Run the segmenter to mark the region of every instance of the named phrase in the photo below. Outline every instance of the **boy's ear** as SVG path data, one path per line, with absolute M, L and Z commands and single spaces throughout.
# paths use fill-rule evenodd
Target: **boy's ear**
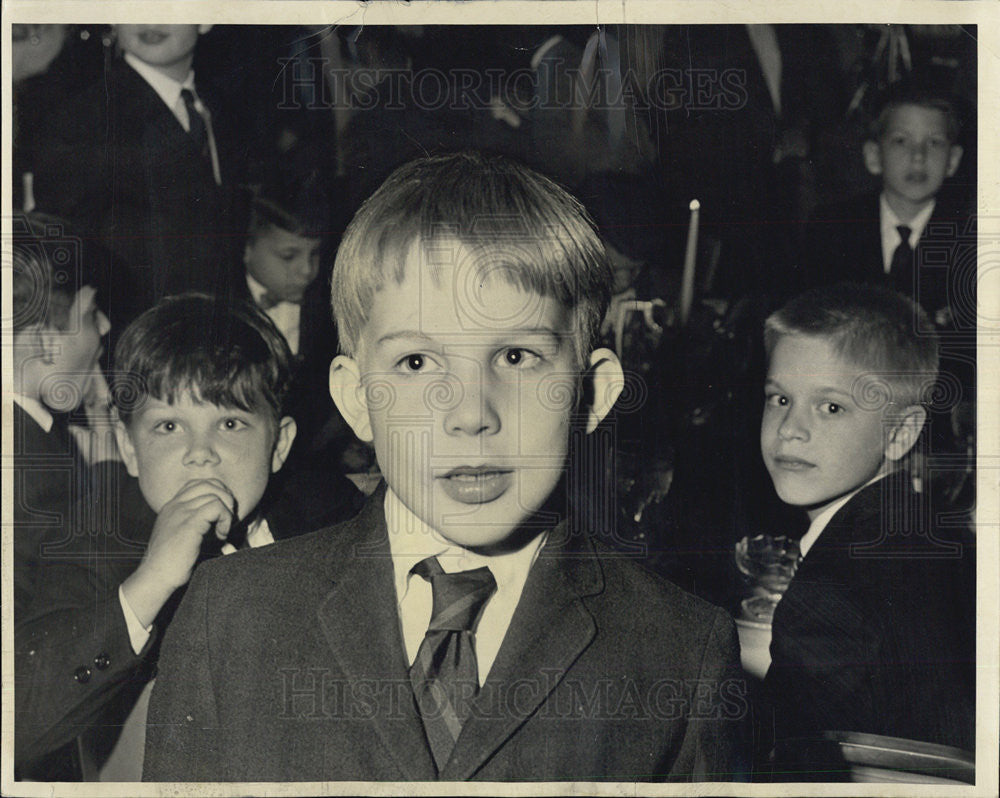
M 329 386 L 331 397 L 342 416 L 361 441 L 372 442 L 373 438 L 365 391 L 361 381 L 360 365 L 352 358 L 340 354 L 333 360 L 330 367 Z
M 297 432 L 297 426 L 295 421 L 292 417 L 286 416 L 280 420 L 277 432 L 277 436 L 272 456 L 271 470 L 273 474 L 279 471 L 286 460 L 289 453 Z
M 115 419 L 114 428 L 119 451 L 123 461 L 130 476 L 137 478 L 139 475 L 135 448 L 129 432 L 126 426 L 117 416 L 116 410 L 114 414 Z
M 948 166 L 946 174 L 947 177 L 952 177 L 955 173 L 960 165 L 964 150 L 960 145 L 952 145 L 950 149 Z
M 863 158 L 866 168 L 871 175 L 881 175 L 883 170 L 880 145 L 871 139 L 864 142 L 862 149 Z
M 915 444 L 926 420 L 926 409 L 919 405 L 912 405 L 903 409 L 902 414 L 894 419 L 894 427 L 890 430 L 886 444 L 884 453 L 887 459 L 895 462 L 901 460 Z
M 591 353 L 589 360 L 589 366 L 584 378 L 590 381 L 589 392 L 593 400 L 587 412 L 586 434 L 590 434 L 595 430 L 611 410 L 624 388 L 624 372 L 617 356 L 611 349 L 601 348 Z

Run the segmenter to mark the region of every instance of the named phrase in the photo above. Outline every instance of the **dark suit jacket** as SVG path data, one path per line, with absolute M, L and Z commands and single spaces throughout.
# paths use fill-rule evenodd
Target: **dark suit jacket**
M 823 730 L 865 732 L 950 745 L 969 750 L 974 747 L 975 629 L 974 552 L 970 545 L 932 539 L 931 510 L 910 488 L 906 476 L 894 474 L 862 490 L 837 512 L 802 563 L 775 612 L 771 648 L 772 663 L 764 684 L 774 708 L 778 741 L 813 739 Z
M 90 473 L 68 431 L 55 424 L 47 434 L 15 401 L 13 408 L 13 481 L 15 612 L 26 608 L 34 594 L 34 585 L 41 558 L 40 547 L 44 534 L 53 528 L 65 528 L 72 524 L 74 509 L 87 506 L 83 503 L 91 488 Z
M 132 649 L 118 595 L 118 587 L 139 565 L 157 518 L 143 498 L 136 479 L 130 477 L 119 463 L 103 472 L 101 499 L 89 519 L 93 526 L 78 526 L 71 530 L 53 529 L 45 536 L 32 605 L 16 616 L 15 648 L 16 682 L 16 763 L 28 771 L 44 755 L 86 731 L 95 731 L 88 742 L 96 759 L 108 751 L 142 687 L 153 676 L 159 647 L 158 633 L 168 626 L 184 591 L 178 591 L 157 616 L 153 635 L 138 657 Z M 275 540 L 351 515 L 357 506 L 352 495 L 336 486 L 317 493 L 312 502 L 298 505 L 298 526 L 288 524 L 286 518 L 266 518 Z M 219 554 L 219 547 L 213 539 L 207 539 L 203 549 L 203 560 Z M 231 539 L 245 532 L 245 523 L 231 532 Z
M 236 260 L 245 230 L 235 211 L 235 196 L 226 188 L 240 181 L 246 153 L 233 142 L 221 105 L 199 87 L 201 98 L 211 110 L 214 135 L 219 153 L 223 189 L 215 183 L 210 161 L 202 157 L 193 141 L 153 89 L 122 59 L 111 62 L 103 79 L 83 90 L 74 100 L 52 114 L 51 128 L 37 133 L 46 139 L 36 156 L 34 189 L 38 210 L 57 214 L 75 223 L 117 255 L 123 267 L 110 280 L 109 317 L 119 331 L 136 315 L 168 294 L 186 290 L 215 290 L 226 281 L 229 265 Z
M 435 768 L 413 700 L 398 617 L 383 506 L 384 490 L 378 490 L 355 519 L 262 551 L 241 553 L 204 567 L 196 575 L 166 639 L 150 707 L 144 778 L 151 781 L 195 780 L 298 781 L 349 780 L 434 780 Z M 549 541 L 532 569 L 505 639 L 441 780 L 732 779 L 742 766 L 738 745 L 746 701 L 733 624 L 726 614 L 585 540 L 576 552 Z
M 955 199 L 942 192 L 914 252 L 918 278 L 906 293 L 921 304 L 931 317 L 942 308 L 951 307 L 958 326 L 975 330 L 976 252 L 975 233 L 968 210 Z M 823 285 L 846 281 L 893 286 L 892 280 L 884 272 L 881 237 L 879 192 L 856 196 L 837 204 L 818 209 L 809 223 L 805 240 L 803 279 L 808 286 Z

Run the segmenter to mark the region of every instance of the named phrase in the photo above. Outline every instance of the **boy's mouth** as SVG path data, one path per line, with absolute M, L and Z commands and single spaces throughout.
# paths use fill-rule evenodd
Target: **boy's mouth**
M 513 478 L 513 470 L 490 465 L 457 467 L 437 477 L 444 492 L 453 500 L 468 504 L 478 504 L 490 502 L 500 497 L 510 488 Z
M 776 467 L 788 471 L 804 471 L 815 467 L 815 464 L 800 458 L 782 455 L 773 456 L 773 462 Z
M 169 34 L 158 30 L 144 30 L 139 34 L 139 38 L 145 45 L 156 45 L 168 38 Z

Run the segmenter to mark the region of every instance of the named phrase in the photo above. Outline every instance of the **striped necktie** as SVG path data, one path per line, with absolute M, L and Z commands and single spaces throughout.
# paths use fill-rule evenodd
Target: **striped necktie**
M 496 581 L 487 567 L 455 573 L 444 573 L 436 558 L 430 557 L 414 565 L 413 572 L 432 583 L 433 609 L 430 624 L 409 672 L 410 679 L 430 747 L 439 772 L 444 769 L 470 711 L 470 704 L 479 691 L 478 670 L 473 639 L 474 631 L 486 602 L 496 590 Z

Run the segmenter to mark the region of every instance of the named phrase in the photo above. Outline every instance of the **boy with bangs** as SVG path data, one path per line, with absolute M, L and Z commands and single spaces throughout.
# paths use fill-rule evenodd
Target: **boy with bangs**
M 281 412 L 290 377 L 291 355 L 277 328 L 249 304 L 222 305 L 208 296 L 189 294 L 166 299 L 130 324 L 116 347 L 112 391 L 118 417 L 116 437 L 127 472 L 108 482 L 91 525 L 49 538 L 43 550 L 35 599 L 16 625 L 16 742 L 18 763 L 26 763 L 91 730 L 83 747 L 97 768 L 113 742 L 106 729 L 121 725 L 152 675 L 158 649 L 157 633 L 169 623 L 181 592 L 197 562 L 207 555 L 270 543 L 277 534 L 255 510 L 273 472 L 280 470 L 295 435 L 295 422 Z
M 762 456 L 781 500 L 805 510 L 811 523 L 800 544 L 802 561 L 774 613 L 770 668 L 765 679 L 766 693 L 774 707 L 777 741 L 789 757 L 831 731 L 861 732 L 943 744 L 967 750 L 974 748 L 974 554 L 961 544 L 940 537 L 926 502 L 915 491 L 903 465 L 928 415 L 923 402 L 938 373 L 938 341 L 925 313 L 915 303 L 885 288 L 843 284 L 805 292 L 767 319 L 764 333 L 769 362 L 761 437 Z M 817 761 L 785 762 L 787 767 L 817 770 Z
M 550 181 L 511 161 L 464 153 L 418 160 L 398 169 L 354 216 L 337 255 L 332 293 L 342 352 L 331 365 L 330 394 L 358 437 L 373 444 L 385 481 L 354 520 L 257 553 L 199 569 L 168 637 L 149 714 L 145 780 L 285 781 L 376 780 L 728 780 L 740 768 L 739 739 L 746 707 L 731 619 L 587 538 L 568 534 L 560 500 L 571 434 L 592 432 L 609 412 L 621 389 L 622 371 L 612 351 L 590 348 L 609 297 L 611 273 L 598 237 L 579 203 Z

